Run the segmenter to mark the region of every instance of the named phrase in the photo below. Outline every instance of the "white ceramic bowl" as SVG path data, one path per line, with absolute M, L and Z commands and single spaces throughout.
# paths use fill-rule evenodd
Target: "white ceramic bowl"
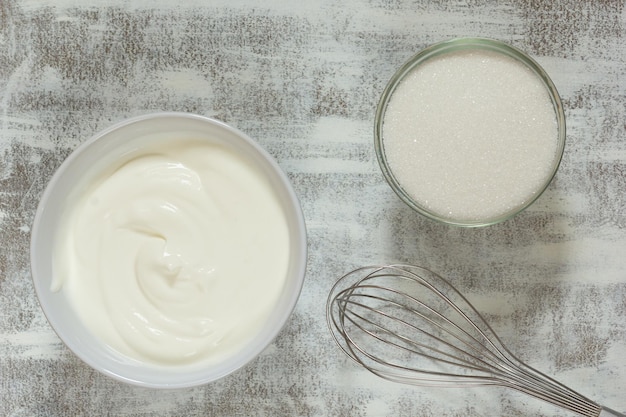
M 200 385 L 222 378 L 250 362 L 268 346 L 282 329 L 295 307 L 303 285 L 306 263 L 306 233 L 304 220 L 298 200 L 287 178 L 269 154 L 243 133 L 218 121 L 200 116 L 182 113 L 156 113 L 123 121 L 96 135 L 79 146 L 64 162 L 53 176 L 41 198 L 33 224 L 31 242 L 31 267 L 34 284 L 41 306 L 49 322 L 60 338 L 76 355 L 93 368 L 115 379 L 141 386 L 156 388 L 179 388 Z M 253 160 L 268 179 L 282 204 L 288 225 L 291 248 L 286 283 L 281 295 L 269 317 L 257 335 L 235 355 L 217 363 L 200 367 L 192 366 L 163 367 L 149 364 L 126 357 L 107 346 L 86 327 L 70 305 L 63 291 L 51 291 L 53 253 L 55 232 L 59 226 L 66 199 L 88 169 L 104 160 L 114 160 L 154 135 L 160 140 L 192 138 L 218 142 Z

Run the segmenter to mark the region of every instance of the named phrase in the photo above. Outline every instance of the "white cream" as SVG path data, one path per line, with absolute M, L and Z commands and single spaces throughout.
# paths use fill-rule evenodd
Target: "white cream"
M 197 141 L 180 141 L 169 145 L 159 144 L 133 157 L 117 169 L 90 179 L 80 194 L 69 198 L 67 212 L 57 237 L 52 290 L 64 292 L 87 327 L 114 349 L 132 358 L 161 365 L 217 361 L 233 354 L 250 338 L 256 334 L 283 290 L 287 273 L 290 243 L 287 222 L 281 206 L 269 183 L 255 165 L 226 148 Z

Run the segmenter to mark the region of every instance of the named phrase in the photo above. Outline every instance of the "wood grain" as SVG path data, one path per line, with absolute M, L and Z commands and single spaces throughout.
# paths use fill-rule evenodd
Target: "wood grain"
M 567 416 L 564 411 L 503 389 L 441 390 L 402 387 L 378 380 L 347 361 L 333 344 L 325 325 L 325 297 L 335 279 L 354 267 L 373 263 L 408 262 L 427 266 L 454 281 L 487 316 L 510 349 L 532 365 L 611 408 L 626 412 L 626 83 L 626 12 L 623 0 L 511 0 L 500 2 L 483 0 L 417 1 L 391 0 L 236 1 L 0 0 L 0 323 L 0 416 L 67 416 L 88 415 L 143 416 Z M 34 294 L 29 268 L 30 227 L 40 195 L 54 171 L 75 147 L 99 130 L 126 117 L 161 110 L 186 111 L 215 117 L 247 132 L 273 155 L 291 179 L 301 200 L 308 227 L 309 263 L 305 287 L 292 319 L 274 343 L 257 360 L 231 376 L 209 386 L 170 392 L 153 391 L 120 384 L 90 369 L 65 348 L 48 325 Z M 449 228 L 417 216 L 397 199 L 379 172 L 373 148 L 373 117 L 379 94 L 395 69 L 417 51 L 431 43 L 457 36 L 494 37 L 526 50 L 548 71 L 562 96 L 567 116 L 568 140 L 560 171 L 546 193 L 532 207 L 508 222 L 482 229 Z

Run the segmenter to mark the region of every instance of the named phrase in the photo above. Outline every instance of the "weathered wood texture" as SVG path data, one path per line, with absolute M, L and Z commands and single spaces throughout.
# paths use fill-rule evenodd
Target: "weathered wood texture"
M 249 1 L 0 0 L 0 415 L 285 416 L 567 416 L 566 412 L 503 389 L 441 390 L 402 387 L 379 380 L 348 362 L 333 344 L 325 327 L 325 295 L 336 278 L 351 268 L 365 264 L 402 261 L 426 265 L 451 279 L 484 311 L 507 345 L 524 360 L 594 399 L 626 412 L 626 16 L 624 0 L 470 0 L 428 1 L 373 0 Z M 208 386 L 173 392 L 159 392 L 123 385 L 89 369 L 60 343 L 38 306 L 29 273 L 29 232 L 38 199 L 54 170 L 76 146 L 97 131 L 125 117 L 161 110 L 187 111 L 216 117 L 248 133 L 273 154 L 292 180 L 301 200 L 308 227 L 310 252 L 306 284 L 292 319 L 273 345 L 254 362 L 224 380 Z M 427 44 L 457 36 L 481 36 L 501 39 L 529 52 L 548 70 L 563 97 L 568 125 L 568 141 L 561 169 L 546 193 L 528 210 L 501 225 L 480 229 L 459 229 L 439 225 L 414 214 L 397 199 L 380 174 L 374 155 L 372 132 L 375 105 L 385 84 L 398 65 Z

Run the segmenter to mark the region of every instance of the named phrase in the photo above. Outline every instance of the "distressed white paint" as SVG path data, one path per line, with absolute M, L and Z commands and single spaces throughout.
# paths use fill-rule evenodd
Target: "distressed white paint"
M 378 379 L 346 360 L 332 342 L 324 318 L 326 295 L 335 279 L 353 267 L 380 262 L 410 262 L 425 265 L 455 282 L 491 320 L 506 344 L 532 365 L 610 407 L 626 412 L 623 394 L 626 390 L 626 217 L 626 146 L 624 141 L 626 82 L 626 15 L 623 1 L 586 2 L 448 1 L 408 2 L 389 0 L 249 1 L 5 0 L 0 7 L 0 113 L 0 323 L 0 415 L 52 415 L 245 416 L 568 416 L 565 412 L 513 392 L 494 388 L 446 391 L 398 386 Z M 64 156 L 93 133 L 127 117 L 162 110 L 190 111 L 215 117 L 242 129 L 270 151 L 293 181 L 306 217 L 310 247 L 307 280 L 293 318 L 269 350 L 244 369 L 211 386 L 173 392 L 157 392 L 124 386 L 88 369 L 60 343 L 44 319 L 29 280 L 28 232 L 40 192 Z M 561 168 L 550 188 L 534 205 L 510 221 L 485 229 L 459 229 L 438 225 L 409 211 L 388 187 L 380 173 L 373 148 L 373 117 L 382 90 L 396 68 L 425 45 L 456 36 L 486 36 L 509 42 L 531 54 L 549 72 L 564 101 L 569 136 Z

